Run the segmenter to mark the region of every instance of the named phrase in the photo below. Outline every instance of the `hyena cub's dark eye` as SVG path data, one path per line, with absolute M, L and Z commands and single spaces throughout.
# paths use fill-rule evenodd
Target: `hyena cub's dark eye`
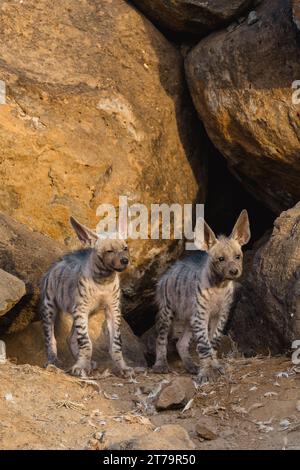
M 225 257 L 221 256 L 223 257 L 219 257 L 218 259 L 220 263 L 221 262 L 225 261 Z
M 124 248 L 124 251 L 128 251 L 128 247 L 126 245 Z
M 241 259 L 241 255 L 236 255 L 236 259 L 238 260 Z
M 108 255 L 109 254 L 113 253 L 113 250 L 107 250 Z

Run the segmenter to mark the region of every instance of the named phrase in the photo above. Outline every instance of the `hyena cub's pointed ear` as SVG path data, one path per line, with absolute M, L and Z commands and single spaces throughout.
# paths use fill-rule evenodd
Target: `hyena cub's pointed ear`
M 71 216 L 70 218 L 70 222 L 72 226 L 75 231 L 80 242 L 87 246 L 93 246 L 98 238 L 97 234 L 93 231 L 78 222 L 75 218 Z
M 194 243 L 196 247 L 200 250 L 204 251 L 208 251 L 217 241 L 217 239 L 214 233 L 207 223 L 205 221 L 203 218 L 198 218 L 196 222 L 194 239 Z
M 241 246 L 247 244 L 249 241 L 251 236 L 249 220 L 248 214 L 246 210 L 244 209 L 241 213 L 234 227 L 232 232 L 231 237 L 232 238 L 238 242 Z

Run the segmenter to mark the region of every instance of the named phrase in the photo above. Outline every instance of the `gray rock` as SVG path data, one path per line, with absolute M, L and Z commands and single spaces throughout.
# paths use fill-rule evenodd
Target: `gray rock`
M 300 338 L 300 306 L 299 302 L 300 294 L 300 202 L 295 207 L 282 213 L 275 221 L 273 231 L 268 241 L 262 245 L 254 255 L 242 287 L 240 298 L 234 310 L 231 322 L 230 333 L 239 348 L 245 352 L 252 351 L 264 353 L 268 353 L 269 349 L 274 353 L 286 351 L 290 349 L 293 341 Z
M 176 1 L 172 0 L 134 0 L 135 5 L 152 20 L 165 28 L 175 32 L 192 33 L 198 36 L 203 36 L 228 24 L 251 9 L 255 4 L 254 0 L 194 0 L 193 2 L 185 0 Z
M 26 293 L 25 283 L 21 280 L 15 276 L 1 269 L 0 270 L 0 317 L 4 315 L 14 307 Z
M 258 22 L 259 18 L 256 12 L 257 11 L 251 11 L 248 16 L 247 22 L 248 26 L 250 26 Z

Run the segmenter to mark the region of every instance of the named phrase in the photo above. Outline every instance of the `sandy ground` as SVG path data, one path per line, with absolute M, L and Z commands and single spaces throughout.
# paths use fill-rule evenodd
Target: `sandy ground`
M 150 370 L 137 376 L 134 381 L 110 375 L 108 371 L 100 376 L 95 374 L 88 383 L 69 376 L 55 368 L 48 370 L 29 365 L 17 365 L 10 362 L 0 366 L 0 449 L 107 449 L 119 442 L 152 431 L 164 424 L 178 424 L 185 428 L 197 449 L 300 449 L 300 371 L 285 357 L 268 358 L 263 357 L 252 359 L 227 359 L 228 374 L 216 383 L 199 388 L 188 411 L 176 410 L 155 412 L 146 406 L 148 395 L 164 380 L 185 374 L 178 368 L 166 376 L 154 375 Z M 196 425 L 204 422 L 217 433 L 214 440 L 203 440 L 197 436 Z

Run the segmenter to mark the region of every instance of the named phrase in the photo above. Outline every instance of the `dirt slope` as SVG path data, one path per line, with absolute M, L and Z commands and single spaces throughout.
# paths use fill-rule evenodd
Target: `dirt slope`
M 228 360 L 228 374 L 226 379 L 222 379 L 215 385 L 207 385 L 198 390 L 190 409 L 183 413 L 179 410 L 165 411 L 147 415 L 145 409 L 140 403 L 147 402 L 147 395 L 164 379 L 169 379 L 183 372 L 179 369 L 166 376 L 153 375 L 149 371 L 136 377 L 137 383 L 113 376 L 93 377 L 94 381 L 90 384 L 81 382 L 57 370 L 45 370 L 35 366 L 26 365 L 20 366 L 10 363 L 0 366 L 0 449 L 102 449 L 114 447 L 120 442 L 128 441 L 135 436 L 142 436 L 165 424 L 176 424 L 185 428 L 197 449 L 291 449 L 300 448 L 300 414 L 299 410 L 300 390 L 300 375 L 287 358 L 237 359 Z M 197 437 L 196 426 L 199 422 L 215 431 L 217 437 L 209 441 Z

